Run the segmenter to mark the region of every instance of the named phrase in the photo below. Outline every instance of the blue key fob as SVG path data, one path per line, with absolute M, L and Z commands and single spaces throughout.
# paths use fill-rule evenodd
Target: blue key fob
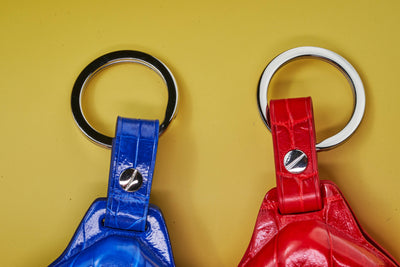
M 60 267 L 73 267 L 90 266 L 94 267 L 107 266 L 151 267 L 149 266 L 170 267 L 175 266 L 171 247 L 166 225 L 161 211 L 157 206 L 149 204 L 150 195 L 159 135 L 164 130 L 175 115 L 177 103 L 177 88 L 173 76 L 164 64 L 147 54 L 136 51 L 125 50 L 110 53 L 95 60 L 84 69 L 75 83 L 71 99 L 71 104 L 75 120 L 82 131 L 92 140 L 106 147 L 112 147 L 112 151 L 107 198 L 100 198 L 94 201 L 85 215 L 65 251 L 49 266 Z M 134 62 L 141 63 L 160 73 L 167 85 L 169 95 L 165 119 L 161 125 L 156 121 L 129 119 L 119 117 L 117 121 L 116 134 L 114 139 L 103 135 L 92 128 L 83 115 L 80 102 L 82 92 L 88 80 L 97 72 L 107 66 L 120 62 Z
M 96 266 L 174 266 L 172 251 L 167 230 L 163 216 L 159 208 L 153 205 L 149 205 L 149 199 L 157 149 L 159 125 L 157 121 L 148 121 L 118 118 L 116 136 L 113 141 L 108 193 L 108 198 L 98 198 L 91 206 L 84 217 L 66 250 L 51 266 L 63 267 Z

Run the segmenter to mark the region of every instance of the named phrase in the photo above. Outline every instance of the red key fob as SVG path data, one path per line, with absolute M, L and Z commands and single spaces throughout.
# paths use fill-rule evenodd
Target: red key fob
M 269 191 L 264 198 L 257 220 L 254 232 L 248 248 L 239 266 L 243 267 L 276 266 L 398 266 L 394 259 L 364 232 L 337 186 L 333 183 L 328 181 L 319 181 L 315 145 L 315 133 L 312 113 L 311 98 L 279 100 L 271 101 L 271 127 L 274 143 L 277 183 L 277 187 Z
M 330 148 L 345 140 L 357 127 L 362 118 L 365 102 L 365 96 L 361 81 L 358 75 L 348 62 L 333 52 L 324 49 L 312 47 L 304 47 L 290 50 L 274 59 L 267 67 L 260 82 L 260 87 L 265 87 L 258 92 L 266 98 L 268 84 L 274 73 L 280 66 L 297 57 L 312 56 L 326 59 L 342 69 L 352 83 L 355 95 L 364 101 L 356 102 L 355 113 L 349 123 L 352 128 L 351 132 L 344 133 L 344 137 L 336 139 L 324 143 L 316 144 L 315 132 L 311 98 L 304 98 L 275 100 L 270 102 L 270 108 L 265 106 L 264 118 L 271 130 L 273 138 L 277 187 L 267 193 L 262 203 L 251 240 L 247 250 L 238 266 L 242 267 L 281 266 L 287 267 L 306 266 L 399 266 L 397 262 L 362 229 L 348 204 L 337 186 L 333 182 L 319 180 L 316 155 L 317 149 Z M 263 108 L 261 102 L 259 99 L 260 108 Z M 362 110 L 361 115 L 356 112 Z M 267 81 L 263 80 L 267 76 Z

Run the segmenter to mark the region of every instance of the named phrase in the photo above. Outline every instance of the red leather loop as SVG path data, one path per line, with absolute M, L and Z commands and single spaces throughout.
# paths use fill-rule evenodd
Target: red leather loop
M 319 210 L 322 208 L 321 192 L 317 164 L 315 131 L 311 97 L 304 98 L 273 100 L 270 103 L 270 108 L 269 113 L 274 146 L 275 162 L 277 184 L 279 204 L 279 211 L 283 214 L 289 214 L 300 213 Z M 296 174 L 291 173 L 284 167 L 284 157 L 290 150 L 301 150 L 307 156 L 308 164 L 303 172 Z

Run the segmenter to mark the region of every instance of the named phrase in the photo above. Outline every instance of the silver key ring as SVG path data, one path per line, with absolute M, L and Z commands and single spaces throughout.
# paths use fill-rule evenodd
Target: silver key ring
M 71 107 L 74 118 L 78 126 L 85 135 L 91 140 L 98 144 L 111 149 L 112 143 L 112 138 L 105 135 L 95 130 L 89 123 L 85 117 L 82 110 L 82 94 L 88 83 L 95 75 L 107 67 L 115 64 L 127 62 L 138 63 L 147 66 L 161 76 L 167 86 L 168 92 L 168 101 L 164 121 L 160 124 L 159 133 L 161 135 L 165 131 L 169 124 L 175 116 L 177 111 L 178 97 L 178 91 L 175 79 L 170 70 L 161 61 L 150 55 L 139 51 L 127 50 L 122 50 L 106 54 L 98 58 L 89 64 L 79 75 L 73 87 L 71 98 Z
M 267 66 L 263 72 L 258 87 L 258 104 L 260 113 L 263 120 L 268 129 L 271 131 L 268 115 L 268 87 L 273 76 L 281 67 L 293 60 L 306 57 L 312 57 L 321 59 L 331 64 L 340 70 L 347 78 L 353 90 L 354 100 L 354 108 L 352 116 L 346 126 L 339 132 L 333 136 L 326 139 L 316 145 L 316 150 L 319 151 L 330 149 L 340 144 L 352 135 L 359 125 L 363 117 L 365 109 L 365 93 L 363 84 L 359 75 L 352 65 L 345 59 L 339 55 L 327 49 L 316 47 L 311 47 L 299 47 L 291 49 L 282 53 L 273 59 Z

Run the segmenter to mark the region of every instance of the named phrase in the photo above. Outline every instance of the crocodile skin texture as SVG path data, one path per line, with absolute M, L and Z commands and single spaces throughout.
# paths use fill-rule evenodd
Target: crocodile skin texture
M 140 231 L 144 231 L 146 223 L 147 209 L 149 201 L 152 179 L 157 151 L 158 133 L 159 126 L 157 121 L 130 120 L 130 119 L 119 118 L 117 125 L 117 134 L 113 141 L 112 157 L 111 162 L 108 195 L 107 211 L 105 219 L 105 226 L 113 228 Z M 130 168 L 136 168 L 142 175 L 143 179 L 143 183 L 139 190 L 135 192 L 127 192 L 119 185 L 119 178 L 123 171 Z
M 270 267 L 274 266 L 291 267 L 305 266 L 312 267 L 332 266 L 351 267 L 362 266 L 366 267 L 387 266 L 399 266 L 393 258 L 370 238 L 361 228 L 338 188 L 330 181 L 322 181 L 323 208 L 317 211 L 299 214 L 283 215 L 278 211 L 278 193 L 276 187 L 267 193 L 261 206 L 254 231 L 248 248 L 238 267 Z
M 156 206 L 149 204 L 149 199 L 156 154 L 158 135 L 158 121 L 147 121 L 118 118 L 116 136 L 113 142 L 113 146 L 109 182 L 108 197 L 97 199 L 88 210 L 68 246 L 61 256 L 49 266 L 66 267 L 90 267 L 111 266 L 148 267 L 152 266 L 175 267 L 167 229 L 161 212 Z M 136 168 L 143 175 L 143 182 L 138 191 L 128 193 L 119 186 L 119 176 L 126 168 Z
M 99 198 L 92 204 L 76 231 L 70 243 L 67 248 L 59 258 L 50 265 L 52 267 L 102 267 L 106 266 L 135 267 L 170 267 L 174 266 L 173 257 L 167 230 L 162 214 L 158 207 L 150 204 L 147 217 L 147 229 L 143 232 L 128 231 L 110 228 L 104 226 L 104 220 L 106 212 L 107 199 L 103 198 Z
M 315 149 L 315 135 L 311 102 L 310 98 L 271 101 L 271 108 L 270 112 L 273 137 L 276 164 L 277 180 L 277 187 L 269 191 L 266 195 L 261 206 L 250 243 L 238 267 L 296 267 L 300 266 L 313 267 L 353 267 L 400 266 L 391 256 L 365 233 L 357 221 L 353 213 L 336 185 L 328 181 L 319 181 Z M 282 164 L 282 160 L 287 151 L 300 148 L 309 157 L 309 165 L 303 173 L 297 174 L 288 174 Z
M 315 148 L 316 142 L 314 126 L 314 122 L 312 114 L 312 105 L 311 98 L 300 98 L 294 99 L 271 100 L 270 104 L 270 108 L 269 112 L 270 116 L 271 130 L 273 138 L 278 195 L 280 212 L 284 214 L 299 213 L 321 209 L 322 204 L 320 190 L 317 163 L 317 157 Z M 284 157 L 290 150 L 300 150 L 305 153 L 308 159 L 308 164 L 305 170 L 299 174 L 293 174 L 286 170 L 284 163 Z

